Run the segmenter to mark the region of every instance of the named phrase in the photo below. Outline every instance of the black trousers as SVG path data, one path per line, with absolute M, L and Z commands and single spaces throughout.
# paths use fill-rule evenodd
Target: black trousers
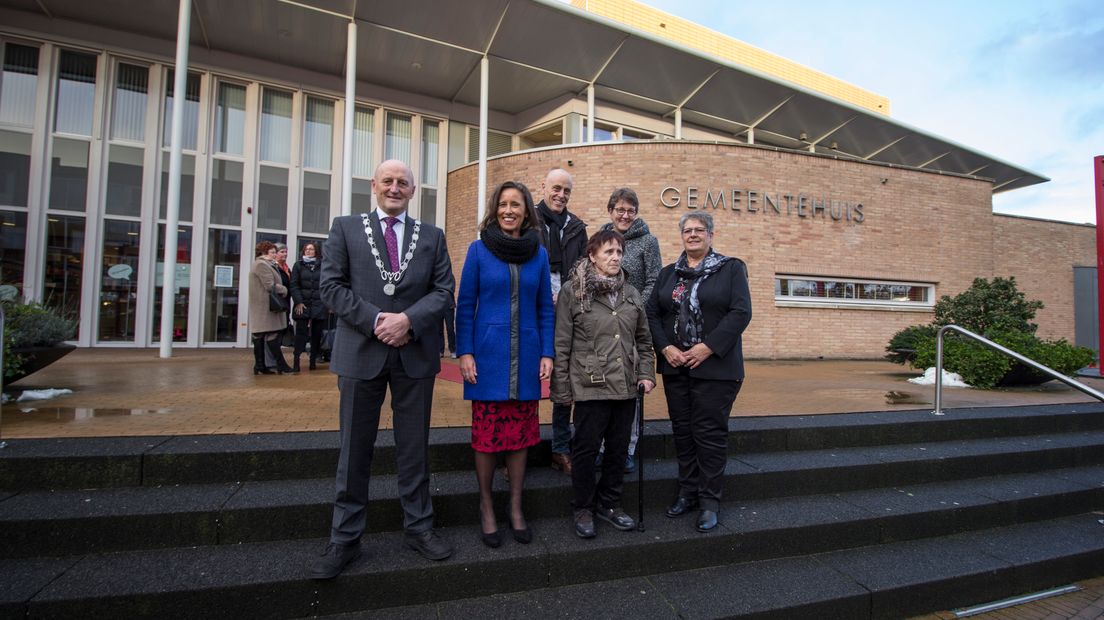
M 305 318 L 295 320 L 295 328 L 294 359 L 297 359 L 306 349 L 306 345 L 309 336 L 310 348 L 310 361 L 313 362 L 321 355 L 321 345 L 322 333 L 326 325 L 326 321 L 322 319 L 313 319 Z
M 718 510 L 723 489 L 728 445 L 728 420 L 733 403 L 741 388 L 742 381 L 709 380 L 693 378 L 684 373 L 663 375 L 664 386 L 678 462 L 678 495 L 698 500 L 702 510 Z
M 275 367 L 279 370 L 289 370 L 292 368 L 287 363 L 283 356 L 280 346 L 280 331 L 273 332 L 261 332 L 252 334 L 252 341 L 255 358 L 255 370 L 262 370 L 266 369 L 267 363 L 265 355 L 266 350 L 272 357 L 275 362 Z
M 404 515 L 404 529 L 408 532 L 422 532 L 433 528 L 433 509 L 429 489 L 428 441 L 433 389 L 435 378 L 414 379 L 405 374 L 397 349 L 391 349 L 385 370 L 375 379 L 363 380 L 339 376 L 338 385 L 340 392 L 340 453 L 336 479 L 336 492 L 330 541 L 340 544 L 351 544 L 359 540 L 366 526 L 371 466 L 382 406 L 386 392 L 390 388 L 397 469 L 397 488 Z
M 572 479 L 574 494 L 572 505 L 573 510 L 593 510 L 597 507 L 614 508 L 619 506 L 623 488 L 624 470 L 633 418 L 635 414 L 635 399 L 616 400 L 577 401 L 574 405 L 574 417 L 575 433 L 571 441 L 572 463 Z M 602 462 L 600 476 L 596 481 L 595 460 L 603 441 L 605 441 L 605 455 Z

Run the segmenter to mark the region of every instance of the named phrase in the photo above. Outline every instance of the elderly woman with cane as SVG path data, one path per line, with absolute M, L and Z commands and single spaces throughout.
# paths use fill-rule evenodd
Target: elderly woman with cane
M 692 212 L 681 216 L 679 223 L 684 251 L 675 263 L 664 268 L 660 273 L 646 308 L 662 375 L 678 460 L 678 495 L 666 512 L 671 519 L 700 508 L 696 527 L 699 532 L 710 532 L 716 528 L 727 458 L 728 418 L 744 377 L 741 336 L 751 320 L 751 305 L 747 271 L 743 261 L 717 253 L 713 248 L 713 219 L 708 213 Z
M 654 357 L 644 304 L 639 292 L 628 282 L 621 268 L 624 246 L 623 236 L 614 230 L 603 230 L 591 237 L 586 247 L 586 253 L 559 294 L 556 309 L 555 355 L 550 397 L 554 403 L 574 404 L 575 435 L 572 439 L 574 499 L 572 503 L 575 534 L 589 539 L 596 535 L 594 516 L 621 530 L 632 530 L 637 524 L 620 506 L 626 458 L 638 384 L 647 393 L 655 386 Z M 604 439 L 606 454 L 597 481 L 595 475 L 595 456 Z

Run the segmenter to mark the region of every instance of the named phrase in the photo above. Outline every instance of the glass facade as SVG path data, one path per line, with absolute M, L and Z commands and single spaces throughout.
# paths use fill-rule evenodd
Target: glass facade
M 0 77 L 0 124 L 6 124 L 25 127 L 30 127 L 34 124 L 39 55 L 39 48 L 11 43 L 6 43 L 3 47 L 3 68 Z
M 76 320 L 80 317 L 85 235 L 85 217 L 54 215 L 47 217 L 47 226 L 43 291 L 42 303 L 57 309 L 65 316 Z
M 828 279 L 794 276 L 782 276 L 775 279 L 775 297 L 777 301 L 837 302 L 857 304 L 909 305 L 931 307 L 934 303 L 934 285 L 928 284 Z
M 240 273 L 242 267 L 241 258 L 241 232 L 236 230 L 210 229 L 208 235 L 206 270 L 206 294 L 208 301 L 206 308 L 204 324 L 204 341 L 212 343 L 223 342 L 232 343 L 238 341 L 238 314 Z
M 23 283 L 26 249 L 26 241 L 27 213 L 18 211 L 6 211 L 0 210 L 0 299 L 19 298 L 23 296 Z
M 140 222 L 123 220 L 106 220 L 104 224 L 102 261 L 100 279 L 101 284 L 99 305 L 98 342 L 118 341 L 133 342 L 135 337 L 137 307 L 139 302 L 137 292 L 140 261 L 139 256 Z
M 290 244 L 295 261 L 308 241 L 323 246 L 333 216 L 339 212 L 343 101 L 340 93 L 305 92 L 295 85 L 246 77 L 197 69 L 188 73 L 183 94 L 175 91 L 174 68 L 157 60 L 67 48 L 58 42 L 18 43 L 0 39 L 0 296 L 24 295 L 60 309 L 79 323 L 77 345 L 150 346 L 160 340 L 161 293 L 172 285 L 172 340 L 182 346 L 249 346 L 248 279 L 241 276 L 251 265 L 253 241 L 269 238 Z M 434 209 L 445 172 L 440 162 L 445 137 L 443 121 L 367 103 L 356 106 L 353 123 L 354 210 L 372 209 L 370 177 L 379 161 L 391 156 L 411 163 L 421 187 L 412 207 L 425 200 L 424 217 L 440 219 Z M 163 283 L 172 112 L 182 105 L 182 159 L 174 282 Z
M 28 207 L 28 202 L 32 135 L 25 133 L 0 130 L 0 206 L 9 206 Z
M 188 226 L 180 226 L 177 231 L 176 269 L 174 283 L 173 342 L 186 342 L 188 338 L 188 312 L 191 287 L 191 266 L 192 228 Z M 151 332 L 153 342 L 159 342 L 161 338 L 161 297 L 163 293 L 164 265 L 163 260 L 165 248 L 165 225 L 161 224 L 158 228 L 156 263 L 155 268 L 155 289 L 153 301 L 153 316 Z

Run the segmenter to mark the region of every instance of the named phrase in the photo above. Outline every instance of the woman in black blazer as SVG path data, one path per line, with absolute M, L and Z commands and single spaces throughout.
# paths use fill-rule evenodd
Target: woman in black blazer
M 712 249 L 714 219 L 707 213 L 684 214 L 678 222 L 684 251 L 675 263 L 665 267 L 659 274 L 646 308 L 657 358 L 658 370 L 662 375 L 678 460 L 678 495 L 665 514 L 673 518 L 699 508 L 698 531 L 707 533 L 716 527 L 727 459 L 728 417 L 744 377 L 741 336 L 751 320 L 751 305 L 746 266 L 741 260 L 719 254 Z

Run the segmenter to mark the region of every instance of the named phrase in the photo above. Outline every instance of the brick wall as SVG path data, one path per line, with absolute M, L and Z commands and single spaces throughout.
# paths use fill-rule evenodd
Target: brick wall
M 641 199 L 641 213 L 660 242 L 664 263 L 673 262 L 682 250 L 677 221 L 687 211 L 688 187 L 698 188 L 697 207 L 714 215 L 716 250 L 744 259 L 749 267 L 754 317 L 744 340 L 745 355 L 757 358 L 881 358 L 888 338 L 902 327 L 931 321 L 931 312 L 917 311 L 793 307 L 777 306 L 773 298 L 775 274 L 787 274 L 935 283 L 936 296 L 961 293 L 976 276 L 1013 275 L 1024 279 L 1025 289 L 1049 305 L 1040 318 L 1043 334 L 1072 336 L 1072 291 L 1070 261 L 1094 264 L 1093 229 L 993 216 L 989 183 L 985 181 L 745 145 L 677 142 L 633 142 L 552 149 L 505 156 L 488 161 L 488 190 L 505 179 L 522 181 L 541 199 L 540 184 L 549 169 L 560 165 L 574 174 L 574 189 L 569 209 L 588 223 L 591 233 L 609 219 L 604 207 L 610 193 L 619 186 L 633 187 Z M 458 278 L 469 243 L 476 238 L 476 167 L 473 163 L 448 174 L 447 225 L 450 252 Z M 834 220 L 830 208 L 800 217 L 795 205 L 798 193 L 815 200 L 838 201 Z M 1051 266 L 1024 258 L 1052 246 L 1067 254 Z M 673 208 L 664 207 L 659 196 L 667 186 L 679 188 L 683 204 Z M 724 208 L 706 207 L 706 193 L 727 192 Z M 748 211 L 748 189 L 757 193 L 756 212 Z M 732 209 L 732 189 L 741 190 L 738 210 Z M 770 193 L 780 213 L 766 203 L 762 193 Z M 1041 285 L 1061 281 L 1060 294 Z M 795 195 L 788 210 L 782 195 Z M 864 221 L 853 217 L 860 202 Z
M 1095 226 L 1065 223 L 999 215 L 994 215 L 994 251 L 996 262 L 995 275 L 1016 277 L 1019 288 L 1030 298 L 1042 300 L 1046 306 L 1036 315 L 1039 336 L 1045 338 L 1063 338 L 1074 342 L 1073 266 L 1095 266 L 1096 258 Z

